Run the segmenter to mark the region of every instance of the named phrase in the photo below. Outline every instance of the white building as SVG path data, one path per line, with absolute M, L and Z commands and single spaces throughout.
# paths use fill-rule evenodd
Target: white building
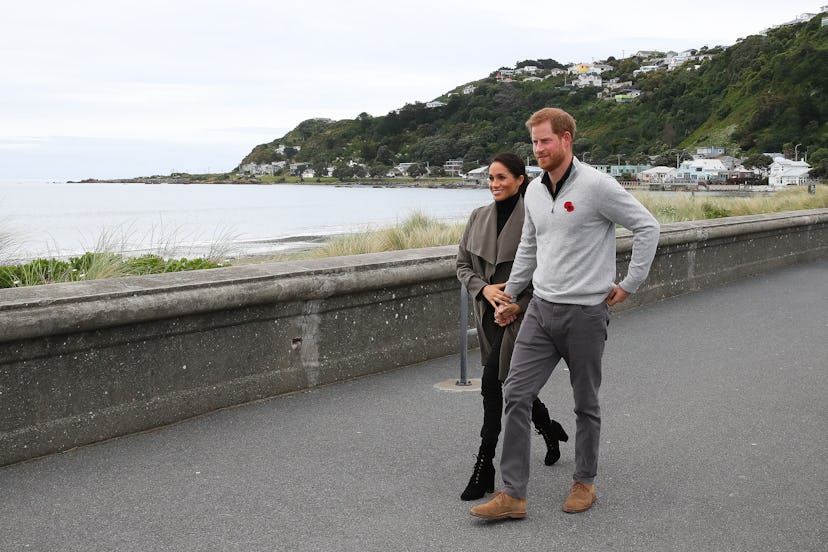
M 665 166 L 657 166 L 641 171 L 638 175 L 638 179 L 643 182 L 662 183 L 675 180 L 677 173 L 677 169 Z
M 488 166 L 484 166 L 476 169 L 471 170 L 462 178 L 466 182 L 473 182 L 479 185 L 485 185 L 488 179 Z
M 633 76 L 637 76 L 637 75 L 646 73 L 656 71 L 660 68 L 658 65 L 644 65 L 639 68 L 633 71 Z
M 769 167 L 768 185 L 780 187 L 783 186 L 804 184 L 808 181 L 809 172 L 811 168 L 805 161 L 794 161 L 787 159 L 777 157 Z
M 602 87 L 602 77 L 599 75 L 591 73 L 578 74 L 578 78 L 574 80 L 573 85 L 579 88 L 588 87 Z
M 708 158 L 714 158 L 725 154 L 725 148 L 718 146 L 705 146 L 703 147 L 698 147 L 696 151 L 697 156 Z
M 273 175 L 278 171 L 284 168 L 286 164 L 283 160 L 278 162 L 264 163 L 260 164 L 254 163 L 247 163 L 240 166 L 238 170 L 242 173 L 245 173 L 253 175 Z
M 683 180 L 688 180 L 692 182 L 697 182 L 716 181 L 721 180 L 721 173 L 725 172 L 726 168 L 722 162 L 718 159 L 707 159 L 699 158 L 682 162 L 677 172 L 677 177 Z
M 463 163 L 463 159 L 449 159 L 443 166 L 444 171 L 451 176 L 459 175 L 462 169 Z

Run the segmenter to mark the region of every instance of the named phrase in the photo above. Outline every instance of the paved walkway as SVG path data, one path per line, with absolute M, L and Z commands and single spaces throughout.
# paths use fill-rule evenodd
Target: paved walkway
M 666 301 L 616 316 L 611 321 L 602 395 L 604 421 L 596 507 L 581 515 L 561 513 L 573 469 L 573 445 L 565 444 L 559 465 L 544 467 L 542 439 L 535 435 L 527 519 L 490 524 L 470 517 L 459 497 L 473 464 L 482 409 L 478 393 L 440 391 L 434 385 L 458 374 L 458 355 L 374 376 L 214 413 L 178 425 L 0 469 L 0 551 L 480 551 L 484 550 L 649 551 L 828 551 L 828 259 Z M 573 434 L 574 421 L 565 365 L 560 366 L 541 395 L 555 417 Z

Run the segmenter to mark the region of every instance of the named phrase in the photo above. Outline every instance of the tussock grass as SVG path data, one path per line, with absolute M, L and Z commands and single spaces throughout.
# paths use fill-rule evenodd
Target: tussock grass
M 102 231 L 91 251 L 65 260 L 58 258 L 43 258 L 8 266 L 3 262 L 5 247 L 4 234 L 0 233 L 0 288 L 25 286 L 113 278 L 128 276 L 212 268 L 223 266 L 236 238 L 226 231 L 214 235 L 206 256 L 189 259 L 185 257 L 175 258 L 175 254 L 180 248 L 175 246 L 175 235 L 159 234 L 160 238 L 152 241 L 152 251 L 137 256 L 126 252 L 130 234 L 121 227 Z M 14 244 L 13 240 L 8 238 L 8 244 Z
M 415 210 L 398 224 L 391 227 L 375 229 L 333 237 L 326 241 L 321 247 L 310 250 L 298 251 L 258 257 L 241 261 L 258 263 L 352 255 L 458 244 L 462 235 L 466 223 L 444 223 Z
M 454 244 L 458 243 L 463 233 L 464 223 L 456 224 L 443 223 L 427 216 L 421 212 L 413 212 L 399 224 L 388 228 L 367 231 L 333 238 L 322 247 L 308 252 L 304 258 L 313 258 L 348 255 L 407 249 L 411 249 Z
M 765 195 L 746 197 L 710 196 L 704 194 L 673 196 L 665 196 L 644 192 L 633 193 L 661 223 L 678 222 L 735 216 L 802 210 L 828 207 L 828 185 L 818 185 L 815 194 L 809 194 L 806 187 L 791 188 Z

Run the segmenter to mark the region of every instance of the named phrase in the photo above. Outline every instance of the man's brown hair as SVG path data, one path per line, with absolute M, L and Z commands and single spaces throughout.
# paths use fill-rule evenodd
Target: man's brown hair
M 531 128 L 545 122 L 550 122 L 553 133 L 559 136 L 568 131 L 574 140 L 576 128 L 576 123 L 574 119 L 570 114 L 563 110 L 558 108 L 544 108 L 535 112 L 526 122 L 526 126 L 531 132 Z

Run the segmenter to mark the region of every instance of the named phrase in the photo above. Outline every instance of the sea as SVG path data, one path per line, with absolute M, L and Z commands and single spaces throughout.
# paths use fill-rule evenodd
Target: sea
M 444 222 L 464 222 L 473 209 L 492 201 L 486 188 L 436 188 L 274 184 L 270 185 L 206 184 L 77 183 L 29 181 L 0 181 L 0 260 L 5 264 L 46 257 L 65 258 L 89 251 L 113 251 L 131 255 L 154 253 L 169 257 L 225 256 L 231 258 L 271 254 L 314 247 L 330 236 L 376 229 L 396 224 L 416 212 Z

